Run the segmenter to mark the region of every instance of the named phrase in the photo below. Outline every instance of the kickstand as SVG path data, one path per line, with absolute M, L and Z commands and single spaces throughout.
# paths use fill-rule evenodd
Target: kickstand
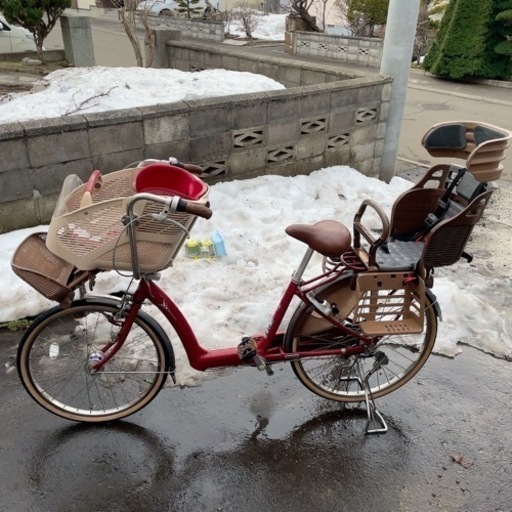
M 364 382 L 364 388 L 365 398 L 367 413 L 367 425 L 366 434 L 378 434 L 387 432 L 388 428 L 387 424 L 382 415 L 376 407 L 371 391 L 369 390 L 368 379 L 368 375 Z M 371 425 L 377 425 L 373 429 Z
M 387 424 L 382 415 L 376 407 L 372 392 L 370 388 L 369 381 L 370 377 L 384 365 L 388 363 L 388 357 L 382 352 L 378 350 L 375 354 L 375 362 L 372 368 L 368 371 L 363 380 L 360 373 L 359 379 L 363 384 L 362 388 L 364 390 L 367 413 L 367 425 L 366 434 L 376 434 L 385 433 L 389 430 Z M 360 367 L 358 365 L 358 371 L 360 371 Z
M 364 391 L 365 397 L 365 402 L 367 414 L 367 423 L 366 434 L 374 434 L 387 433 L 388 427 L 382 415 L 377 409 L 371 392 L 369 386 L 368 380 L 372 372 L 367 375 L 364 381 L 359 377 L 348 377 L 340 379 L 340 381 L 351 382 L 355 382 L 359 385 L 360 389 Z M 377 428 L 370 428 L 371 426 L 376 424 L 381 426 Z

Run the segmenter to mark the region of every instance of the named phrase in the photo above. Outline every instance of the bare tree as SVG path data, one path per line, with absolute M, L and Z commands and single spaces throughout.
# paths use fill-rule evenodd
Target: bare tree
M 286 7 L 282 6 L 283 10 L 288 11 L 290 16 L 299 18 L 303 21 L 306 30 L 317 32 L 322 32 L 322 31 L 317 24 L 315 17 L 310 14 L 310 10 L 314 3 L 318 0 L 291 0 L 290 6 Z
M 413 57 L 415 60 L 427 54 L 435 37 L 437 30 L 437 26 L 436 22 L 432 20 L 432 15 L 441 14 L 444 12 L 447 4 L 441 0 L 421 0 L 414 48 Z
M 223 21 L 223 14 L 216 8 L 214 6 L 209 0 L 205 0 L 206 6 L 207 6 L 204 11 L 203 18 L 206 20 L 218 21 L 219 22 Z
M 139 5 L 139 0 L 111 0 L 114 6 L 118 8 L 119 16 L 132 47 L 135 55 L 137 66 L 142 67 L 151 67 L 153 62 L 155 45 L 155 35 L 153 27 L 150 24 L 150 9 L 157 0 L 147 0 Z M 146 54 L 146 61 L 144 62 L 142 49 L 144 44 L 137 36 L 137 20 L 141 23 L 144 29 L 145 34 Z
M 221 12 L 221 19 L 224 23 L 224 29 L 226 34 L 230 34 L 231 23 L 233 22 L 234 18 L 233 14 L 233 10 L 228 10 Z
M 334 7 L 336 11 L 344 26 L 346 26 L 348 20 L 347 16 L 348 10 L 348 2 L 351 0 L 334 0 Z
M 255 29 L 256 29 L 260 22 L 258 11 L 255 10 L 252 4 L 246 1 L 244 1 L 237 4 L 235 8 L 232 11 L 233 18 L 240 20 L 241 23 L 248 39 L 253 39 L 253 33 Z
M 320 25 L 325 32 L 326 30 L 326 21 L 328 10 L 330 7 L 330 0 L 315 0 L 314 5 L 315 11 L 320 21 Z

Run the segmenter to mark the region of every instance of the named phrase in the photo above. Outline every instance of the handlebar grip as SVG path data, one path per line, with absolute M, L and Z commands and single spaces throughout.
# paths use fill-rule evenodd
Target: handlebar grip
M 182 168 L 193 174 L 199 175 L 203 173 L 204 172 L 203 168 L 197 165 L 189 163 L 185 163 L 180 161 L 174 157 L 170 157 L 169 160 L 169 164 L 172 165 Z
M 102 182 L 102 176 L 100 170 L 95 170 L 90 176 L 86 184 L 84 194 L 81 200 L 80 208 L 83 208 L 92 205 L 93 201 L 92 200 L 92 192 L 96 189 L 100 189 Z
M 180 199 L 178 204 L 177 211 L 184 212 L 201 217 L 206 219 L 210 219 L 212 217 L 213 213 L 211 209 L 204 205 L 199 204 Z
M 85 187 L 85 191 L 91 193 L 96 189 L 100 189 L 102 182 L 102 176 L 100 171 L 99 170 L 95 170 L 90 176 L 87 182 Z
M 184 169 L 192 173 L 193 174 L 198 175 L 202 174 L 204 170 L 203 168 L 199 166 L 194 164 L 186 163 L 187 164 L 182 164 Z

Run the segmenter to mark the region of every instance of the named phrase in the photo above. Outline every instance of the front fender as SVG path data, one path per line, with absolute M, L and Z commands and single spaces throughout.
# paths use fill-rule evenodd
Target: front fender
M 167 371 L 173 375 L 176 369 L 174 352 L 172 344 L 168 336 L 163 328 L 152 316 L 141 310 L 139 310 L 138 315 L 157 335 L 162 342 L 167 357 L 168 365 Z M 121 303 L 121 300 L 112 296 L 86 296 L 83 298 L 72 302 L 72 306 L 86 303 L 91 304 L 102 304 L 113 307 L 119 307 Z

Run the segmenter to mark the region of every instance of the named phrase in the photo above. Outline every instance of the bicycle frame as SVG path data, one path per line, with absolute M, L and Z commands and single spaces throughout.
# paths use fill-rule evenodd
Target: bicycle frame
M 322 305 L 314 298 L 314 290 L 339 278 L 344 270 L 329 270 L 307 281 L 302 282 L 302 275 L 314 252 L 312 249 L 308 248 L 299 267 L 292 277 L 275 310 L 265 333 L 253 335 L 252 338 L 256 341 L 258 354 L 264 358 L 267 363 L 283 362 L 308 357 L 342 356 L 346 357 L 363 352 L 375 341 L 349 329 L 321 309 Z M 152 279 L 143 277 L 133 295 L 131 305 L 118 338 L 107 348 L 104 359 L 95 366 L 96 371 L 117 352 L 124 342 L 134 320 L 144 302 L 148 301 L 158 308 L 175 330 L 182 343 L 190 365 L 195 369 L 200 371 L 220 367 L 252 364 L 242 360 L 239 355 L 237 346 L 227 348 L 208 350 L 201 345 L 189 323 L 177 305 Z M 319 314 L 338 329 L 361 340 L 361 344 L 353 347 L 303 352 L 286 353 L 282 343 L 285 332 L 279 332 L 279 327 L 295 296 L 309 306 L 314 307 Z

